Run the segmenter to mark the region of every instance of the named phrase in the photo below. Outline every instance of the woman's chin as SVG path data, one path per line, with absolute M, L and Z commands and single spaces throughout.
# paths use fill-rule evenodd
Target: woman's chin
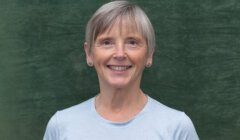
M 113 88 L 119 89 L 122 88 L 122 89 L 127 88 L 131 85 L 131 82 L 127 80 L 114 80 L 111 82 L 109 82 L 109 86 Z
M 122 89 L 127 88 L 129 84 L 119 83 L 112 83 L 109 85 L 113 88 L 118 89 Z

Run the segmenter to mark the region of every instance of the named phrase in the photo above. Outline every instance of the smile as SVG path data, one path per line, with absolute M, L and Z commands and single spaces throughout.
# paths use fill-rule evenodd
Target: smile
M 112 70 L 120 71 L 124 71 L 132 67 L 133 66 L 121 66 L 111 65 L 106 66 Z

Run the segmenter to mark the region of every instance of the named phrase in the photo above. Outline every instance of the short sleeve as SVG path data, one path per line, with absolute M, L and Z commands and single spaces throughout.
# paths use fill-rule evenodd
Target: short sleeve
M 180 121 L 174 136 L 174 140 L 199 140 L 199 138 L 192 122 L 190 118 L 184 113 L 182 113 Z
M 57 113 L 55 113 L 51 118 L 48 123 L 46 129 L 43 139 L 44 140 L 59 140 L 59 135 L 58 126 L 57 117 Z

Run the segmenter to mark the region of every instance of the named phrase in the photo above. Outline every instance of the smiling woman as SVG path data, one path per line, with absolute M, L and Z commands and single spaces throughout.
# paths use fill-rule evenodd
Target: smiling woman
M 153 49 L 151 49 L 151 53 L 148 54 L 148 49 L 146 41 L 144 37 L 140 33 L 140 32 L 133 28 L 128 30 L 128 26 L 132 24 L 131 22 L 127 22 L 122 18 L 115 22 L 111 28 L 102 33 L 98 35 L 94 44 L 92 48 L 85 42 L 85 49 L 87 57 L 87 63 L 93 63 L 98 75 L 100 85 L 101 89 L 100 93 L 108 93 L 110 89 L 112 92 L 117 88 L 122 90 L 129 90 L 136 91 L 139 87 L 142 73 L 144 68 L 146 64 L 152 64 L 152 59 Z M 107 91 L 103 90 L 107 89 Z
M 49 122 L 44 136 L 44 140 L 80 140 L 84 139 L 91 140 L 136 140 L 198 140 L 197 134 L 191 121 L 185 113 L 170 108 L 153 99 L 143 92 L 140 87 L 141 79 L 144 68 L 152 66 L 152 61 L 155 44 L 155 37 L 153 28 L 146 14 L 137 6 L 125 1 L 116 1 L 105 4 L 97 11 L 89 21 L 86 30 L 86 40 L 84 47 L 86 55 L 86 59 L 89 66 L 94 66 L 98 76 L 100 87 L 100 91 L 98 95 L 84 102 L 70 108 L 59 111 L 53 116 Z

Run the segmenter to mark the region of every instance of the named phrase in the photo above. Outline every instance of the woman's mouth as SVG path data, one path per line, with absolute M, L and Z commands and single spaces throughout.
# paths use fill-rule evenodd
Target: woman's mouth
M 108 65 L 106 66 L 112 70 L 119 71 L 124 71 L 132 67 L 131 65 L 126 65 L 124 66 L 120 65 L 122 66 L 118 65 Z

